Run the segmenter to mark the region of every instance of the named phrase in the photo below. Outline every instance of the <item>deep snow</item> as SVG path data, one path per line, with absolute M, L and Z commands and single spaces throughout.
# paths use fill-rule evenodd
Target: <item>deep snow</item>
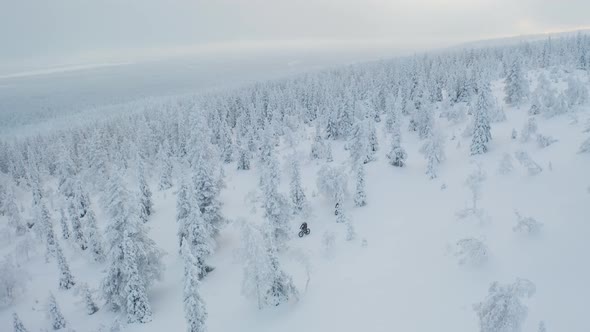
M 586 301 L 590 296 L 590 270 L 583 254 L 588 251 L 590 204 L 590 155 L 577 153 L 580 144 L 588 135 L 582 130 L 590 118 L 590 107 L 549 119 L 537 116 L 540 133 L 553 136 L 560 141 L 542 150 L 533 139 L 526 144 L 510 138 L 513 128 L 520 131 L 527 120 L 527 105 L 517 109 L 503 105 L 508 121 L 492 124 L 493 139 L 489 153 L 475 157 L 469 157 L 470 138 L 461 136 L 467 122 L 454 125 L 442 119 L 436 119 L 446 136 L 446 161 L 441 165 L 438 178 L 432 181 L 425 175 L 426 163 L 418 151 L 421 144 L 416 135 L 407 131 L 407 123 L 402 124 L 402 145 L 409 154 L 406 168 L 394 168 L 387 163 L 388 142 L 380 125 L 380 148 L 377 161 L 367 165 L 367 207 L 354 208 L 351 196 L 346 199 L 346 205 L 357 233 L 356 240 L 344 241 L 344 226 L 335 222 L 332 203 L 320 195 L 316 187 L 317 172 L 322 164 L 309 161 L 309 144 L 313 131 L 309 130 L 305 141 L 296 148 L 302 159 L 302 176 L 307 196 L 311 202 L 310 235 L 301 239 L 296 237 L 300 219 L 292 220 L 293 238 L 281 258 L 283 266 L 293 276 L 300 293 L 300 300 L 277 308 L 258 310 L 256 302 L 241 295 L 242 265 L 237 254 L 240 247 L 240 222 L 261 222 L 261 209 L 251 201 L 259 180 L 257 170 L 237 171 L 234 163 L 225 166 L 227 188 L 222 191 L 223 213 L 232 221 L 219 235 L 217 251 L 209 261 L 216 269 L 202 283 L 202 295 L 208 308 L 208 331 L 476 331 L 478 322 L 472 305 L 484 299 L 491 281 L 512 282 L 518 277 L 531 279 L 538 291 L 527 303 L 530 310 L 523 331 L 536 331 L 539 321 L 544 319 L 549 331 L 586 331 Z M 175 188 L 159 193 L 153 182 L 155 212 L 149 223 L 150 235 L 167 254 L 164 259 L 166 269 L 163 279 L 151 289 L 150 298 L 154 314 L 152 323 L 125 326 L 125 331 L 183 331 L 185 326 L 182 298 L 182 262 L 177 253 Z M 28 329 L 35 331 L 49 327 L 44 308 L 49 289 L 54 293 L 70 326 L 78 331 L 97 331 L 102 324 L 106 331 L 116 316 L 104 308 L 92 316 L 87 316 L 80 297 L 57 289 L 57 268 L 54 262 L 45 263 L 41 248 L 25 265 L 31 277 L 26 293 L 11 306 L 0 308 L 0 330 L 10 330 L 12 312 L 17 311 Z M 473 218 L 459 219 L 455 213 L 470 205 L 471 194 L 463 182 L 476 167 L 478 162 L 486 173 L 479 207 L 484 209 L 488 218 L 483 224 Z M 468 237 L 475 237 L 485 242 L 489 249 L 489 260 L 481 266 L 462 266 L 454 254 L 456 241 Z M 87 281 L 95 289 L 102 278 L 101 269 L 70 248 L 65 248 L 74 275 L 80 281 Z M 513 159 L 514 169 L 510 174 L 498 174 L 498 165 L 504 153 L 513 153 L 524 149 L 544 170 L 533 177 Z M 519 235 L 511 230 L 516 224 L 515 209 L 544 223 L 540 234 L 532 236 Z M 334 164 L 345 164 L 348 156 L 341 142 L 334 142 Z M 283 144 L 279 149 L 283 166 L 293 150 Z M 335 233 L 335 244 L 328 249 L 323 242 L 325 233 Z M 15 245 L 2 240 L 0 245 L 3 255 Z M 105 221 L 94 199 L 99 225 L 104 228 Z M 495 82 L 494 88 L 497 99 L 502 100 L 501 83 Z M 283 171 L 282 191 L 287 192 L 288 176 Z M 27 197 L 22 197 L 24 207 L 29 205 Z

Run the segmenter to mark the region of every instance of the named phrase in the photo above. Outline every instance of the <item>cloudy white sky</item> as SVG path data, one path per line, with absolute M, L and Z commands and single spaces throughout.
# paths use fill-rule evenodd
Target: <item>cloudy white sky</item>
M 171 50 L 187 47 L 207 47 L 223 45 L 230 48 L 234 45 L 282 45 L 290 43 L 350 43 L 385 43 L 400 48 L 417 48 L 442 46 L 465 41 L 496 37 L 567 30 L 590 26 L 590 0 L 584 0 L 50 0 L 0 0 L 0 62 L 15 64 L 46 59 L 59 62 L 92 55 L 99 60 L 101 54 L 114 54 L 147 49 L 156 50 Z

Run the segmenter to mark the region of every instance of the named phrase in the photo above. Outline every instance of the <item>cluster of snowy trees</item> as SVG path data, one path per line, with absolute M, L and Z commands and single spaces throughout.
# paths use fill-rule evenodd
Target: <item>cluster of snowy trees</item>
M 249 225 L 243 229 L 245 258 L 244 293 L 256 297 L 260 306 L 277 305 L 298 297 L 297 289 L 288 274 L 281 268 L 280 255 L 292 233 L 291 221 L 294 217 L 305 218 L 309 205 L 300 170 L 299 155 L 323 164 L 316 180 L 319 191 L 334 204 L 335 222 L 345 225 L 348 241 L 355 238 L 353 223 L 347 212 L 349 206 L 362 207 L 371 203 L 366 191 L 366 173 L 382 147 L 392 168 L 407 167 L 408 154 L 404 148 L 402 131 L 421 139 L 427 177 L 436 178 L 444 161 L 447 138 L 440 132 L 438 123 L 442 117 L 454 122 L 470 117 L 470 155 L 484 154 L 491 149 L 493 122 L 503 120 L 503 111 L 493 97 L 491 81 L 504 80 L 505 103 L 519 107 L 530 101 L 529 114 L 557 115 L 588 102 L 588 88 L 576 77 L 569 78 L 564 91 L 557 93 L 551 85 L 556 70 L 590 70 L 590 37 L 581 35 L 508 46 L 449 51 L 357 65 L 270 82 L 260 83 L 238 89 L 159 102 L 146 102 L 142 111 L 122 113 L 93 123 L 81 123 L 43 135 L 0 141 L 0 214 L 6 216 L 11 231 L 22 243 L 34 236 L 44 244 L 46 259 L 55 261 L 61 274 L 55 278 L 60 288 L 66 290 L 81 282 L 71 272 L 61 244 L 67 242 L 89 259 L 106 267 L 100 290 L 108 308 L 125 314 L 128 322 L 149 322 L 152 314 L 147 291 L 162 274 L 161 252 L 146 232 L 153 214 L 152 190 L 168 191 L 174 186 L 177 202 L 178 248 L 185 264 L 184 293 L 185 310 L 190 331 L 205 331 L 206 306 L 199 293 L 199 281 L 214 269 L 206 263 L 214 251 L 216 237 L 227 222 L 221 212 L 220 193 L 224 186 L 223 164 L 245 172 L 258 172 L 264 225 L 259 228 Z M 276 147 L 287 141 L 293 148 L 299 139 L 310 139 L 310 149 L 289 159 L 289 193 L 280 192 L 281 166 Z M 6 262 L 2 267 L 3 300 L 14 298 L 23 286 L 21 281 L 5 277 L 16 269 Z M 348 155 L 345 163 L 333 166 L 332 142 L 336 140 L 344 142 Z M 515 158 L 535 173 L 535 163 L 523 152 L 517 152 Z M 477 213 L 478 181 L 475 175 L 470 187 L 473 193 L 471 212 Z M 472 239 L 460 243 L 461 248 L 475 248 L 485 256 L 485 246 Z M 526 74 L 534 68 L 542 71 L 532 91 Z M 521 134 L 521 140 L 527 140 L 536 130 L 533 119 Z M 537 226 L 524 218 L 516 228 L 531 231 Z M 551 137 L 537 137 L 539 144 L 546 146 L 552 143 Z M 590 139 L 581 146 L 580 152 L 590 152 Z M 95 209 L 103 209 L 105 220 L 97 220 Z M 355 184 L 352 199 L 348 196 L 348 182 Z M 15 315 L 15 328 L 22 325 Z M 512 167 L 507 159 L 503 168 Z M 22 205 L 30 199 L 31 207 Z

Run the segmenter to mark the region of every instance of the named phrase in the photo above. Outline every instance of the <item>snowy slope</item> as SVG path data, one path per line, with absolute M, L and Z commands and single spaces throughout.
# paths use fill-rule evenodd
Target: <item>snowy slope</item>
M 479 323 L 472 305 L 484 299 L 492 282 L 510 283 L 520 277 L 531 280 L 538 290 L 526 303 L 530 310 L 522 331 L 535 332 L 540 320 L 546 321 L 549 331 L 586 331 L 586 299 L 590 298 L 590 270 L 583 254 L 589 250 L 590 182 L 590 155 L 577 153 L 580 145 L 589 135 L 583 132 L 590 118 L 590 106 L 584 106 L 573 112 L 550 118 L 537 116 L 538 132 L 556 138 L 558 142 L 541 149 L 533 138 L 526 143 L 510 138 L 513 128 L 520 133 L 528 118 L 528 104 L 515 108 L 501 103 L 508 119 L 492 124 L 492 142 L 488 154 L 469 156 L 470 137 L 462 136 L 469 120 L 454 124 L 437 116 L 437 124 L 446 137 L 446 161 L 441 165 L 437 179 L 431 180 L 425 175 L 426 162 L 419 151 L 422 144 L 415 133 L 409 131 L 406 117 L 402 125 L 402 143 L 408 154 L 407 166 L 403 169 L 390 166 L 386 157 L 389 145 L 382 122 L 378 126 L 380 148 L 375 162 L 367 164 L 367 207 L 355 207 L 350 196 L 344 201 L 356 231 L 356 239 L 346 242 L 344 225 L 336 223 L 332 203 L 319 194 L 316 187 L 317 173 L 324 162 L 309 161 L 310 144 L 314 129 L 308 128 L 306 138 L 295 148 L 302 161 L 302 177 L 312 213 L 308 221 L 312 234 L 301 239 L 296 236 L 301 219 L 291 219 L 293 237 L 281 255 L 281 261 L 300 291 L 300 299 L 275 308 L 259 310 L 254 300 L 244 297 L 241 291 L 243 266 L 238 254 L 241 247 L 240 222 L 262 223 L 262 209 L 255 197 L 258 190 L 259 170 L 237 171 L 235 163 L 224 165 L 226 188 L 222 190 L 223 214 L 231 221 L 217 238 L 217 250 L 208 262 L 216 268 L 202 283 L 201 294 L 208 306 L 208 331 L 476 331 Z M 166 269 L 162 280 L 151 289 L 149 294 L 154 314 L 152 323 L 124 325 L 124 331 L 184 331 L 185 325 L 182 297 L 182 261 L 178 255 L 176 215 L 176 186 L 166 191 L 156 191 L 157 183 L 153 182 L 155 213 L 149 221 L 150 235 L 167 254 L 164 258 Z M 44 260 L 43 245 L 23 265 L 31 277 L 26 292 L 8 307 L 0 307 L 0 331 L 10 331 L 12 312 L 17 312 L 30 332 L 49 328 L 44 307 L 49 289 L 55 294 L 70 327 L 78 331 L 108 331 L 117 315 L 103 308 L 92 316 L 87 316 L 80 297 L 73 291 L 57 290 L 57 266 Z M 463 182 L 478 166 L 486 173 L 479 205 L 486 213 L 483 221 L 471 217 L 462 220 L 456 213 L 471 205 L 471 193 Z M 488 260 L 479 266 L 461 265 L 455 254 L 457 240 L 474 237 L 484 242 L 489 250 Z M 94 288 L 99 285 L 104 267 L 91 263 L 77 251 L 67 246 L 66 251 L 74 276 Z M 517 221 L 514 210 L 545 224 L 538 235 L 523 235 L 512 231 Z M 524 149 L 544 170 L 533 176 L 514 158 L 514 153 Z M 335 165 L 350 167 L 343 141 L 333 143 Z M 497 171 L 504 153 L 512 155 L 514 169 L 506 175 Z M 283 168 L 293 151 L 284 141 L 278 149 Z M 11 252 L 16 244 L 6 236 L 0 245 L 2 255 Z M 503 82 L 495 81 L 493 85 L 496 100 L 503 101 Z M 19 192 L 23 207 L 31 205 L 28 193 Z M 288 176 L 284 171 L 280 190 L 288 192 Z M 106 218 L 97 207 L 99 225 L 104 228 Z M 334 234 L 334 244 L 326 245 L 325 237 Z M 588 75 L 580 72 L 579 77 L 588 85 Z M 98 207 L 98 198 L 93 196 L 93 204 Z M 349 181 L 351 194 L 354 181 Z

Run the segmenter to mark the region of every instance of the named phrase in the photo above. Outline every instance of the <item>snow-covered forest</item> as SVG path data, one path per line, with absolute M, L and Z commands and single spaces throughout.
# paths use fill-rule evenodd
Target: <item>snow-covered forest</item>
M 477 331 L 484 332 L 585 331 L 590 272 L 585 260 L 590 234 L 590 35 L 581 34 L 512 45 L 438 51 L 321 71 L 204 94 L 135 102 L 117 106 L 102 118 L 78 119 L 64 128 L 1 139 L 0 148 L 0 331 L 33 331 L 363 331 Z

